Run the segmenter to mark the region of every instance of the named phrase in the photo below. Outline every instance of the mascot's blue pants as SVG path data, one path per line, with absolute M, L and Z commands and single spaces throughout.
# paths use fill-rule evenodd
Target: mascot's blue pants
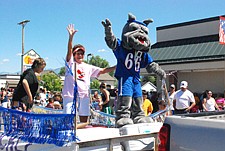
M 129 96 L 134 98 L 137 97 L 142 97 L 142 93 L 140 80 L 134 77 L 129 77 L 125 78 L 121 77 L 122 78 L 118 79 L 118 87 L 119 85 L 118 91 L 118 95 L 121 96 Z

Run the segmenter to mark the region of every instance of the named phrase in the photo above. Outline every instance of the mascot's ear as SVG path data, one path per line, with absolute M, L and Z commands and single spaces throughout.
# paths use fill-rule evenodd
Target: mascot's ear
M 131 13 L 129 13 L 128 16 L 128 20 L 131 21 L 135 20 L 137 18 Z
M 153 19 L 147 19 L 142 22 L 146 24 L 147 27 L 148 24 L 153 22 Z

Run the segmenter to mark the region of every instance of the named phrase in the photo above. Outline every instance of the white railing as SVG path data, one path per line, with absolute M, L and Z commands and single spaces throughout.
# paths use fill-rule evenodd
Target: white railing
M 154 139 L 154 151 L 158 151 L 158 133 L 147 133 L 145 134 L 129 135 L 125 135 L 111 138 L 101 139 L 88 141 L 78 142 L 77 143 L 78 146 L 77 149 L 79 151 L 79 148 L 83 148 L 95 146 L 107 145 L 107 150 L 112 151 L 113 151 L 113 146 L 114 146 L 119 143 L 126 141 L 135 140 L 140 139 L 153 137 Z

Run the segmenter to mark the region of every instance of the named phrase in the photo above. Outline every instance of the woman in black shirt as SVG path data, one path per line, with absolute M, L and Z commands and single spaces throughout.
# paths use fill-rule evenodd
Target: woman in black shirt
M 20 78 L 20 80 L 18 84 L 16 89 L 14 91 L 12 101 L 12 108 L 15 109 L 22 108 L 23 111 L 25 111 L 29 112 L 31 107 L 32 107 L 33 101 L 34 98 L 38 89 L 38 85 L 39 85 L 37 77 L 37 74 L 41 73 L 44 69 L 46 65 L 46 63 L 43 58 L 39 58 L 35 59 L 30 69 L 28 69 L 25 71 L 23 73 Z
M 109 105 L 110 98 L 110 94 L 108 90 L 106 90 L 106 86 L 105 83 L 101 83 L 100 87 L 99 87 L 101 92 L 102 102 L 104 102 L 100 105 L 102 105 L 102 111 L 108 114 L 112 114 L 112 111 Z

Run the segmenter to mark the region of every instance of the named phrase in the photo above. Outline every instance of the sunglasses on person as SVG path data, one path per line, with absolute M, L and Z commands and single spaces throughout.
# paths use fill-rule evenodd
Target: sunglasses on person
M 82 55 L 83 57 L 84 53 L 82 49 L 80 49 L 72 54 L 75 56 L 77 54 L 78 55 Z
M 77 52 L 74 54 L 80 55 L 84 55 L 84 53 L 78 52 Z

